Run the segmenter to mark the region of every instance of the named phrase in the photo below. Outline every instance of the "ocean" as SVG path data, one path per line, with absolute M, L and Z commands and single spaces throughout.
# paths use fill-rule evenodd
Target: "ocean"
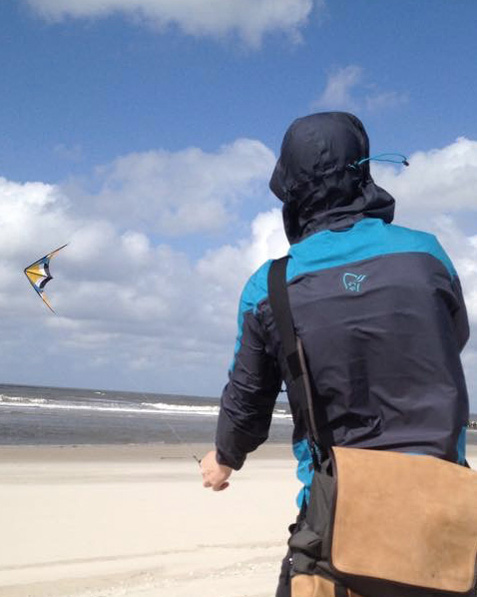
M 220 401 L 216 398 L 160 394 L 8 385 L 0 385 L 0 445 L 71 445 L 82 444 L 209 443 L 213 445 Z M 292 421 L 288 403 L 277 403 L 272 422 L 269 441 L 276 443 L 291 443 Z
M 220 402 L 215 398 L 161 394 L 7 385 L 0 385 L 0 445 L 53 445 L 175 443 L 179 444 L 196 443 L 213 443 Z M 271 426 L 269 442 L 290 444 L 292 436 L 292 420 L 288 404 L 284 402 L 277 402 Z M 469 430 L 467 435 L 469 444 L 477 445 L 477 430 Z

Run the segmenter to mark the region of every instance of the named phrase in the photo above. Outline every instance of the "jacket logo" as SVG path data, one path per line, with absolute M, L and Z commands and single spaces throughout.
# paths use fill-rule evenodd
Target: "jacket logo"
M 361 288 L 361 284 L 363 283 L 367 276 L 365 275 L 358 275 L 351 273 L 345 273 L 343 276 L 343 284 L 346 290 L 353 292 L 360 292 Z

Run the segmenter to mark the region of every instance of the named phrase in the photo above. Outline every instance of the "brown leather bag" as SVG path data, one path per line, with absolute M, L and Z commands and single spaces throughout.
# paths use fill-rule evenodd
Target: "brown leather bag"
M 475 591 L 477 547 L 477 472 L 465 467 L 432 457 L 385 451 L 333 447 L 334 488 L 330 511 L 330 522 L 321 543 L 329 545 L 328 550 L 319 550 L 319 557 L 327 560 L 336 581 L 365 595 L 384 596 L 388 594 L 411 595 L 473 595 Z M 292 597 L 326 597 L 334 594 L 329 582 L 317 574 L 309 576 L 298 574 L 293 579 Z M 324 492 L 312 488 L 311 500 L 322 499 Z M 308 520 L 309 528 L 313 528 L 314 521 Z
M 429 456 L 410 455 L 394 452 L 344 448 L 332 448 L 337 474 L 337 490 L 334 511 L 331 563 L 341 573 L 382 579 L 413 586 L 465 594 L 471 590 L 475 582 L 477 549 L 477 473 L 468 468 Z

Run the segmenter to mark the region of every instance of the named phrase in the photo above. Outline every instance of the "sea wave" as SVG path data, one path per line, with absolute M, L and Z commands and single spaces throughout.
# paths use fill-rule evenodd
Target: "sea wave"
M 112 413 L 137 414 L 152 414 L 156 415 L 217 417 L 221 408 L 217 405 L 174 404 L 163 402 L 143 402 L 139 404 L 123 403 L 112 401 L 108 404 L 105 400 L 97 401 L 70 401 L 72 402 L 29 397 L 0 395 L 0 406 L 10 406 L 14 408 L 24 408 L 52 410 L 101 412 Z M 276 409 L 273 414 L 274 419 L 291 419 L 291 415 L 283 409 Z
M 0 404 L 8 404 L 21 405 L 25 403 L 28 403 L 32 405 L 42 405 L 47 403 L 47 400 L 43 398 L 27 398 L 20 396 L 6 396 L 0 393 Z
M 24 399 L 21 401 L 11 401 L 8 396 L 6 400 L 0 400 L 0 406 L 10 406 L 16 408 L 29 408 L 34 409 L 77 411 L 82 411 L 129 413 L 134 413 L 157 414 L 157 411 L 150 409 L 129 407 L 114 405 L 107 406 L 92 404 L 77 404 L 69 403 L 47 402 L 49 401 L 40 402 L 36 399 Z
M 163 403 L 143 403 L 140 405 L 146 409 L 152 409 L 155 411 L 165 414 L 185 414 L 207 416 L 218 416 L 219 412 L 219 406 L 206 406 Z

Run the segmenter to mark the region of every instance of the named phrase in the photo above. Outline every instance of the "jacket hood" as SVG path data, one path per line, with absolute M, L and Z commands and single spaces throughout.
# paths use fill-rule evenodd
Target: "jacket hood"
M 337 230 L 346 228 L 365 217 L 379 218 L 388 223 L 393 219 L 395 202 L 392 196 L 375 184 L 370 174 L 369 161 L 357 166 L 358 161 L 369 157 L 369 140 L 363 125 L 359 119 L 351 114 L 340 112 L 314 114 L 295 120 L 288 129 L 283 140 L 280 155 L 270 181 L 270 189 L 283 203 L 283 219 L 286 233 L 290 243 L 295 243 L 307 236 L 324 229 Z

